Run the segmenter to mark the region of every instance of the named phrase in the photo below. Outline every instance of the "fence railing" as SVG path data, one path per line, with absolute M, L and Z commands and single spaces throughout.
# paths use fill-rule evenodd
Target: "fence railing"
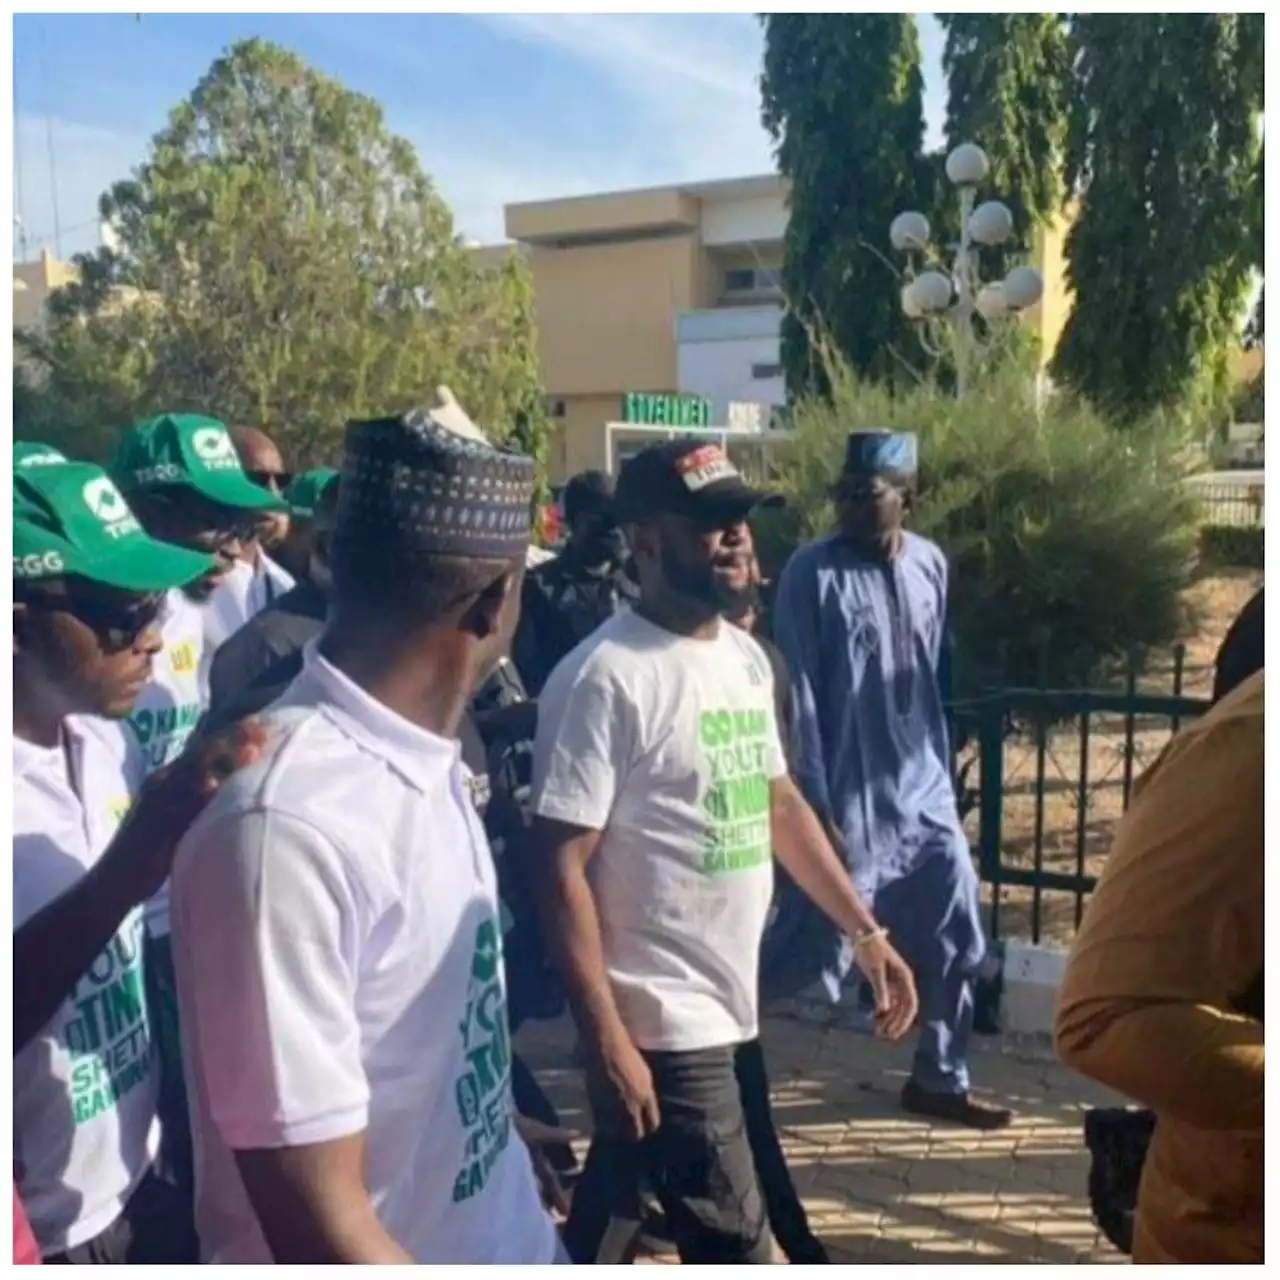
M 1196 495 L 1201 502 L 1204 524 L 1243 527 L 1265 527 L 1264 485 L 1257 483 L 1243 483 L 1216 482 L 1212 483 L 1196 483 L 1194 487 Z
M 1141 678 L 1132 664 L 1121 688 L 1110 690 L 1062 690 L 1007 688 L 954 704 L 952 711 L 953 728 L 964 741 L 956 773 L 971 802 L 966 824 L 988 900 L 991 936 L 1067 943 L 1079 926 L 1086 900 L 1105 861 L 1117 822 L 1128 806 L 1135 782 L 1185 721 L 1205 711 L 1209 699 L 1184 693 L 1185 667 L 1180 651 L 1159 692 L 1149 687 L 1161 677 L 1152 672 Z

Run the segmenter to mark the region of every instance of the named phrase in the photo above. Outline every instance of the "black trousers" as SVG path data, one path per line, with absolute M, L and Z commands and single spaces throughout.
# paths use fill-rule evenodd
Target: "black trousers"
M 757 1178 L 735 1066 L 737 1045 L 688 1052 L 644 1052 L 652 1074 L 661 1117 L 658 1131 L 637 1143 L 625 1137 L 624 1119 L 610 1089 L 589 1069 L 588 1087 L 594 1118 L 595 1133 L 564 1233 L 565 1246 L 575 1263 L 630 1261 L 642 1223 L 641 1188 L 647 1186 L 658 1198 L 683 1263 L 770 1263 L 772 1259 L 764 1199 Z
M 119 1218 L 98 1236 L 65 1252 L 43 1257 L 44 1264 L 193 1264 L 199 1262 L 199 1248 L 190 1197 L 150 1171 L 133 1193 Z

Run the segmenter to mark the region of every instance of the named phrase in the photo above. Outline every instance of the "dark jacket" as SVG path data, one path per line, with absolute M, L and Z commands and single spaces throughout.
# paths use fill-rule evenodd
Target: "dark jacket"
M 296 649 L 278 657 L 252 680 L 248 686 L 225 698 L 221 706 L 210 710 L 200 723 L 199 732 L 203 735 L 214 733 L 243 719 L 266 710 L 282 696 L 302 670 L 304 662 L 303 647 L 305 640 Z M 462 760 L 472 775 L 471 797 L 481 818 L 485 817 L 490 798 L 490 784 L 486 750 L 471 715 L 468 711 L 458 726 Z
M 218 648 L 210 667 L 210 711 L 217 716 L 225 705 L 251 686 L 280 659 L 297 653 L 323 629 L 327 610 L 327 597 L 311 582 L 301 582 L 254 616 Z
M 633 607 L 640 593 L 626 566 L 617 566 L 605 573 L 590 573 L 580 564 L 570 544 L 560 556 L 528 572 L 524 580 L 521 617 L 513 645 L 512 658 L 530 696 L 537 697 L 555 665 L 625 605 Z

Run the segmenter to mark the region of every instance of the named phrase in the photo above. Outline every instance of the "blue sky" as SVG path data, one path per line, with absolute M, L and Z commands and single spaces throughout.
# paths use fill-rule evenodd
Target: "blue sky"
M 15 188 L 30 253 L 55 246 L 49 135 L 50 131 L 63 256 L 95 245 L 97 196 L 144 157 L 149 139 L 222 49 L 237 39 L 257 35 L 288 47 L 325 72 L 382 103 L 391 127 L 417 144 L 422 163 L 450 202 L 461 233 L 487 243 L 502 239 L 502 206 L 520 200 L 757 173 L 773 168 L 769 142 L 760 124 L 757 84 L 762 47 L 759 25 L 750 15 L 143 15 L 48 15 L 14 17 Z M 920 17 L 925 60 L 927 140 L 939 144 L 945 103 L 939 27 L 931 16 Z

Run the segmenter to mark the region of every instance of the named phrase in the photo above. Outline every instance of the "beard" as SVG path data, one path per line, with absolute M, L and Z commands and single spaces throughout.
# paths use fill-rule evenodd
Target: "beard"
M 717 577 L 711 565 L 693 567 L 680 563 L 665 545 L 661 552 L 661 563 L 664 579 L 669 589 L 679 595 L 710 607 L 719 613 L 730 613 L 740 606 L 744 596 L 749 596 L 754 590 L 749 582 L 740 587 L 734 587 Z

